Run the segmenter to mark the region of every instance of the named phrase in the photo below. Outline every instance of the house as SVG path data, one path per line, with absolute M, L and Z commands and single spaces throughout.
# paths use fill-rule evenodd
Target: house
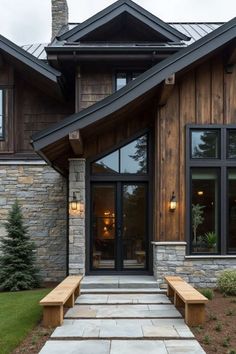
M 82 23 L 68 23 L 68 9 L 66 0 L 52 0 L 52 42 L 45 47 L 41 45 L 19 47 L 5 38 L 0 36 L 0 208 L 0 217 L 3 222 L 16 196 L 22 205 L 25 221 L 37 246 L 37 258 L 44 280 L 60 280 L 67 274 L 154 274 L 161 286 L 164 274 L 178 274 L 197 286 L 215 286 L 217 272 L 226 268 L 236 268 L 236 32 L 236 19 L 223 23 L 166 23 L 130 0 L 119 0 Z

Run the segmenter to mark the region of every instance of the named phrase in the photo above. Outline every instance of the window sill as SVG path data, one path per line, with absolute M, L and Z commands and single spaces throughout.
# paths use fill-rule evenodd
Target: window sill
M 236 254 L 234 255 L 193 255 L 185 256 L 185 259 L 194 259 L 192 260 L 197 259 L 236 259 Z

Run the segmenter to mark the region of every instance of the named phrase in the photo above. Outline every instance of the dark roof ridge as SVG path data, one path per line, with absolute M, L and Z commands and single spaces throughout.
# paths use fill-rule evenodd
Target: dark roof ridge
M 177 30 L 169 26 L 169 24 L 163 21 L 131 0 L 119 0 L 97 13 L 77 26 L 62 34 L 57 37 L 60 40 L 74 39 L 75 35 L 79 36 L 79 32 L 83 30 L 89 32 L 88 28 L 92 27 L 91 31 L 94 30 L 95 23 L 102 20 L 106 16 L 110 15 L 114 12 L 119 10 L 119 8 L 123 8 L 123 11 L 127 11 L 134 15 L 136 13 L 137 13 L 148 21 L 152 23 L 152 25 L 158 26 L 162 28 L 164 32 L 168 33 L 170 37 L 181 40 L 189 40 L 190 38 L 185 35 Z M 101 24 L 103 24 L 107 21 L 103 21 L 105 22 Z

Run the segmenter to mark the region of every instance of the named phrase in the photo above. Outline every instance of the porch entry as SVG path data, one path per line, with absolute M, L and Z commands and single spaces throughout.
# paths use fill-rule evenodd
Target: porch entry
M 149 216 L 150 198 L 149 168 L 148 157 L 148 135 L 147 133 L 110 153 L 92 162 L 91 166 L 90 205 L 90 271 L 102 270 L 108 273 L 112 271 L 122 272 L 129 271 L 140 272 L 148 269 L 149 253 L 149 238 L 150 220 Z

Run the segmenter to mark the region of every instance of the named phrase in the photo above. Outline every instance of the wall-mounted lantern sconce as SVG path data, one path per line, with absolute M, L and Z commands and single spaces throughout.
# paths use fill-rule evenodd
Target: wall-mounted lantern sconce
M 172 212 L 174 212 L 176 208 L 177 204 L 175 193 L 173 191 L 169 204 L 169 210 Z
M 84 211 L 84 206 L 82 201 L 77 199 L 76 193 L 74 192 L 73 191 L 73 196 L 71 201 L 70 204 L 70 209 L 72 212 L 79 213 L 81 215 Z

